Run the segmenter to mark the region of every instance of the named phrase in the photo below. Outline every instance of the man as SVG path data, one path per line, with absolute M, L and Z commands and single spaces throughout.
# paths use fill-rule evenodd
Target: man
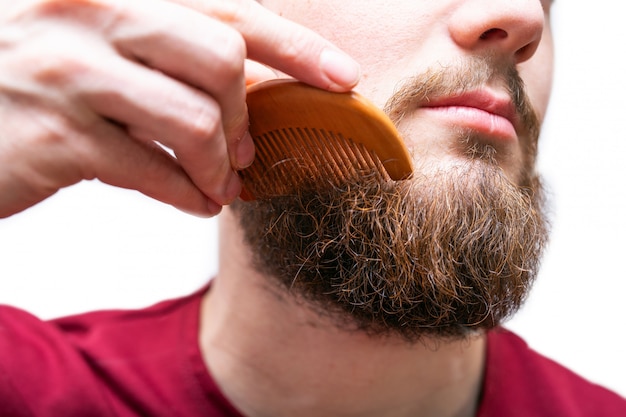
M 528 349 L 519 339 L 497 326 L 521 304 L 536 272 L 546 234 L 540 186 L 534 167 L 538 129 L 547 107 L 551 78 L 550 3 L 531 0 L 505 2 L 467 1 L 285 1 L 185 1 L 182 6 L 161 1 L 58 1 L 4 4 L 0 45 L 3 129 L 0 138 L 0 212 L 4 217 L 25 209 L 67 185 L 94 176 L 115 186 L 133 188 L 192 213 L 213 215 L 232 202 L 221 214 L 219 272 L 209 287 L 196 294 L 136 312 L 98 312 L 45 323 L 12 308 L 0 308 L 0 411 L 7 416 L 159 415 L 332 416 L 579 416 L 617 416 L 626 413 L 625 400 L 585 381 Z M 254 150 L 246 131 L 245 84 L 276 76 L 277 70 L 322 88 L 343 92 L 354 87 L 390 113 L 414 157 L 415 171 L 412 179 L 398 183 L 360 179 L 333 190 L 305 190 L 298 195 L 251 203 L 234 201 L 241 190 L 236 172 L 252 163 Z M 173 149 L 173 157 L 152 141 Z

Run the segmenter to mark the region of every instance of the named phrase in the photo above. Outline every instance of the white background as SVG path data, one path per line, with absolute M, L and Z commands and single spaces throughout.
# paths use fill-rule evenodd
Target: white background
M 608 0 L 564 0 L 555 2 L 554 10 L 557 56 L 554 95 L 542 140 L 540 166 L 553 195 L 553 238 L 537 284 L 526 307 L 508 324 L 535 348 L 585 376 L 626 396 L 626 340 L 624 336 L 626 313 L 626 241 L 626 209 L 624 179 L 626 175 L 626 134 L 623 129 L 626 116 L 626 62 L 623 57 L 626 40 L 626 26 L 618 3 Z M 135 192 L 113 189 L 91 181 L 64 190 L 40 205 L 0 222 L 0 301 L 24 308 L 44 318 L 100 308 L 138 307 L 195 290 L 216 271 L 216 220 L 197 219 L 150 200 Z

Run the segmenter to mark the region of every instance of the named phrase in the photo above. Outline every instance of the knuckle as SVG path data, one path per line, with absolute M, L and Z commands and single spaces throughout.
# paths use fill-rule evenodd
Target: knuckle
M 40 0 L 33 5 L 31 11 L 35 16 L 40 17 L 50 17 L 61 16 L 67 13 L 68 10 L 75 7 L 81 4 L 75 0 L 70 1 L 66 0 Z
M 312 41 L 309 34 L 308 34 L 303 30 L 293 31 L 292 36 L 288 37 L 279 47 L 279 51 L 283 59 L 284 59 L 288 62 L 298 62 L 305 56 L 315 49 L 316 45 Z
M 99 11 L 108 7 L 105 3 L 99 0 L 40 0 L 35 4 L 34 4 L 31 11 L 34 16 L 41 17 L 68 18 L 75 20 L 82 17 L 87 17 L 86 11 Z
M 52 85 L 63 85 L 79 79 L 91 70 L 89 64 L 79 57 L 66 54 L 47 54 L 46 56 L 36 59 L 36 62 L 32 62 L 32 66 L 33 76 L 35 80 L 43 84 Z
M 238 25 L 242 22 L 247 20 L 247 17 L 251 14 L 253 3 L 247 0 L 231 0 L 224 2 L 215 2 L 212 14 L 216 16 L 221 21 L 230 25 Z
M 228 30 L 223 33 L 219 42 L 224 46 L 214 51 L 216 64 L 215 69 L 217 77 L 226 85 L 242 79 L 244 72 L 244 65 L 247 53 L 245 41 L 240 33 L 233 30 Z
M 237 112 L 232 114 L 229 120 L 224 120 L 224 128 L 227 139 L 230 144 L 236 144 L 244 135 L 248 128 L 248 116 L 247 112 L 243 111 L 241 112 Z
M 193 145 L 202 145 L 213 140 L 221 134 L 222 127 L 221 118 L 221 113 L 217 106 L 202 106 L 196 113 L 195 117 L 186 124 L 187 136 Z

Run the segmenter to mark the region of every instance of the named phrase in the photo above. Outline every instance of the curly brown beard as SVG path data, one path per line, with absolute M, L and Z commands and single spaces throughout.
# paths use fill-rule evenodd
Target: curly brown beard
M 498 325 L 522 305 L 536 275 L 548 233 L 548 226 L 543 210 L 543 190 L 539 178 L 534 172 L 534 144 L 527 145 L 525 169 L 514 182 L 507 178 L 498 165 L 497 152 L 493 147 L 479 144 L 466 135 L 458 140 L 468 144 L 465 157 L 451 167 L 418 170 L 410 180 L 398 182 L 390 181 L 374 173 L 347 180 L 342 186 L 303 190 L 297 194 L 247 203 L 238 202 L 232 205 L 254 255 L 254 266 L 278 284 L 282 291 L 329 317 L 341 328 L 367 332 L 372 335 L 399 336 L 411 342 L 426 336 L 457 338 Z M 524 115 L 536 122 L 524 101 Z M 528 129 L 538 132 L 533 125 Z

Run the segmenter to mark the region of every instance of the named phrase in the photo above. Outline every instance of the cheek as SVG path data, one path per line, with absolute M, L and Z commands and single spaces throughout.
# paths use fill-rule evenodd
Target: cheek
M 355 89 L 382 107 L 395 88 L 398 81 L 419 71 L 419 65 L 423 65 L 424 60 L 416 58 L 424 56 L 423 46 L 431 35 L 432 19 L 418 2 L 399 2 L 391 8 L 387 0 L 340 0 L 261 0 L 262 4 L 283 17 L 308 27 L 333 43 L 353 57 L 362 67 L 362 80 Z
M 520 73 L 527 87 L 528 94 L 536 110 L 541 122 L 544 119 L 549 102 L 552 87 L 553 73 L 553 62 L 554 56 L 552 36 L 550 32 L 546 31 L 541 44 L 532 59 L 524 63 L 520 67 Z

